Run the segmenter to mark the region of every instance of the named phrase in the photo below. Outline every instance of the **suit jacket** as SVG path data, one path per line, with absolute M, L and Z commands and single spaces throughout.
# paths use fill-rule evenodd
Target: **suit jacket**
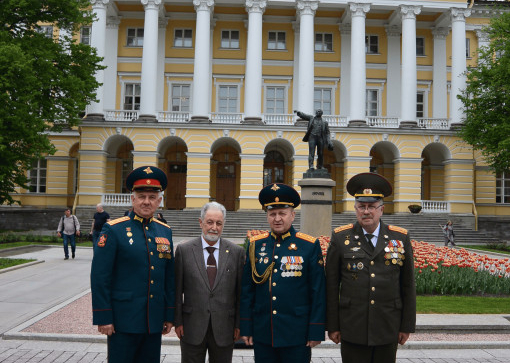
M 130 215 L 108 222 L 104 225 L 98 242 L 95 246 L 91 269 L 91 282 L 93 317 L 93 325 L 114 324 L 116 331 L 127 333 L 161 333 L 165 321 L 174 322 L 175 304 L 174 265 L 172 235 L 171 227 L 153 218 L 143 219 L 131 211 Z
M 304 136 L 302 140 L 304 142 L 308 142 L 312 129 L 313 121 L 316 117 L 312 115 L 308 115 L 301 112 L 297 112 L 297 115 L 301 118 L 308 121 L 307 131 Z M 330 132 L 328 122 L 321 117 L 322 121 L 321 134 L 323 141 L 323 145 L 325 146 L 329 146 L 330 142 Z
M 183 325 L 184 331 L 183 339 L 187 344 L 198 345 L 203 341 L 210 321 L 212 325 L 212 329 L 216 343 L 220 346 L 227 346 L 233 344 L 234 334 L 234 329 L 239 327 L 239 306 L 244 259 L 244 249 L 225 239 L 221 238 L 220 243 L 217 274 L 213 288 L 210 287 L 206 269 L 201 238 L 200 236 L 177 246 L 175 255 L 176 295 L 176 306 L 175 327 Z
M 415 332 L 416 312 L 416 299 L 413 252 L 407 230 L 399 227 L 385 225 L 381 220 L 378 240 L 375 248 L 366 240 L 361 226 L 357 223 L 336 228 L 333 233 L 327 255 L 326 268 L 327 302 L 327 328 L 329 332 L 340 331 L 342 340 L 358 344 L 372 346 L 394 343 L 398 342 L 398 332 Z

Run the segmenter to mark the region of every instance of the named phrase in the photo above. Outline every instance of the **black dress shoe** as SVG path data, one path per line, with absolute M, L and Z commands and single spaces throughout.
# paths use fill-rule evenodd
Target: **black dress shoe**
M 75 253 L 72 253 L 72 257 L 74 260 L 75 256 Z
M 63 259 L 68 260 L 70 258 L 67 256 Z

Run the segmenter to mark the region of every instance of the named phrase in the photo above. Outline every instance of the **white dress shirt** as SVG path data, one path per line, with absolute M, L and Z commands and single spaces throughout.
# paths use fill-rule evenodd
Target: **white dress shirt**
M 207 260 L 209 256 L 209 253 L 206 248 L 209 247 L 214 247 L 215 249 L 214 254 L 213 252 L 216 262 L 216 266 L 218 269 L 219 253 L 220 243 L 220 239 L 213 245 L 212 246 L 207 243 L 203 237 L 204 236 L 201 236 L 202 246 L 203 247 L 204 261 L 206 269 L 207 269 Z

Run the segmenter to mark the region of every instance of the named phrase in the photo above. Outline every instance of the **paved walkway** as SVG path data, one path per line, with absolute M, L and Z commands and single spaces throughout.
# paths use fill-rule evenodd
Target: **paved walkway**
M 15 362 L 25 363 L 40 362 L 106 362 L 106 348 L 103 337 L 93 336 L 73 336 L 61 334 L 57 337 L 26 333 L 20 334 L 21 330 L 29 324 L 48 315 L 54 310 L 86 292 L 90 286 L 89 279 L 92 250 L 88 248 L 78 248 L 76 259 L 64 261 L 62 248 L 55 247 L 32 251 L 20 250 L 16 257 L 37 259 L 44 262 L 0 273 L 0 333 L 3 337 L 0 341 L 0 363 Z M 444 363 L 448 362 L 479 363 L 510 362 L 510 341 L 507 334 L 501 334 L 507 341 L 450 341 L 448 337 L 435 341 L 411 341 L 398 351 L 397 363 Z M 417 315 L 418 328 L 424 331 L 443 331 L 448 330 L 461 331 L 483 329 L 496 331 L 507 329 L 510 323 L 503 315 L 432 315 Z M 341 362 L 339 347 L 328 341 L 313 349 L 312 362 Z M 165 338 L 162 350 L 162 362 L 180 362 L 180 351 L 176 338 Z M 253 352 L 249 349 L 235 349 L 234 354 L 234 362 L 253 362 Z

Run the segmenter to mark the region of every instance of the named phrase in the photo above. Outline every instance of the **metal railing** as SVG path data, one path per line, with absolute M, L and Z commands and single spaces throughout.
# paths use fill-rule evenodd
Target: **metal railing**
M 444 201 L 421 200 L 422 212 L 425 213 L 449 213 L 450 209 L 450 205 L 448 201 Z

